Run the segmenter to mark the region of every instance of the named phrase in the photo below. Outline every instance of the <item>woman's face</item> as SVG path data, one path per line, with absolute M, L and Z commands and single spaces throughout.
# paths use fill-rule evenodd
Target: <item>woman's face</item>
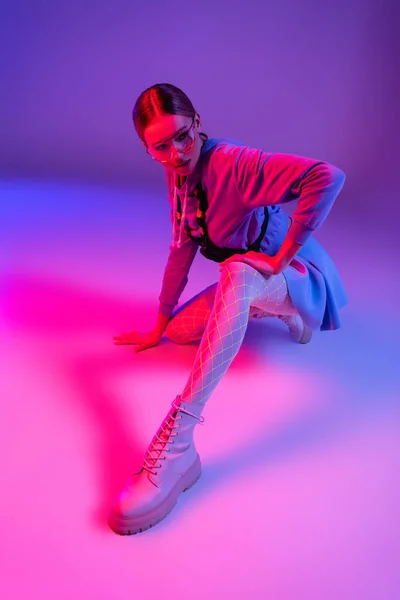
M 144 131 L 144 145 L 147 145 L 147 150 L 156 160 L 160 162 L 168 169 L 183 175 L 188 175 L 193 171 L 199 159 L 203 140 L 199 135 L 200 129 L 200 116 L 196 113 L 194 118 L 181 115 L 160 115 L 154 118 Z

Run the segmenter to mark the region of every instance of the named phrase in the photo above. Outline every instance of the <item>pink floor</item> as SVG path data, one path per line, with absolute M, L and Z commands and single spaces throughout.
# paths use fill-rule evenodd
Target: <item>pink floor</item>
M 203 462 L 203 475 L 163 523 L 141 535 L 120 538 L 106 524 L 109 505 L 129 474 L 140 467 L 142 454 L 176 394 L 183 389 L 198 346 L 177 346 L 166 339 L 157 347 L 137 355 L 112 343 L 112 335 L 126 331 L 153 327 L 161 279 L 171 235 L 165 198 L 145 190 L 124 190 L 32 182 L 2 182 L 1 187 L 0 290 L 1 294 L 0 357 L 1 528 L 0 537 L 0 598 L 5 599 L 147 599 L 392 600 L 399 598 L 400 580 L 400 422 L 398 350 L 399 315 L 398 302 L 398 265 L 383 233 L 365 261 L 370 235 L 361 228 L 355 240 L 349 223 L 339 229 L 333 215 L 318 234 L 335 259 L 351 296 L 340 331 L 319 333 L 305 347 L 292 343 L 281 322 L 257 321 L 250 323 L 242 349 L 205 408 L 205 427 L 197 429 L 197 446 Z M 197 256 L 183 301 L 218 278 L 218 266 Z

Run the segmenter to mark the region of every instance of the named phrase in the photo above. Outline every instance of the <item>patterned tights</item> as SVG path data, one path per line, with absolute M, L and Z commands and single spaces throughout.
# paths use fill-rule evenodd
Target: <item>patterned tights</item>
M 222 271 L 219 282 L 209 287 L 183 305 L 169 322 L 165 334 L 172 340 L 178 343 L 187 343 L 197 340 L 201 340 L 191 373 L 181 396 L 183 401 L 193 403 L 205 403 L 227 370 L 240 348 L 246 331 L 251 306 L 273 315 L 298 315 L 289 295 L 284 275 L 265 276 L 249 265 L 241 262 L 230 262 Z

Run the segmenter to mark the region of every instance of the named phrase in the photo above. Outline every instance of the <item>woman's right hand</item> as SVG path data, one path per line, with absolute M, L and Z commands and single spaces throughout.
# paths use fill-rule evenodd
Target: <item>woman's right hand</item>
M 162 337 L 162 333 L 156 330 L 151 331 L 143 334 L 139 332 L 135 331 L 126 334 L 122 334 L 118 336 L 113 337 L 115 345 L 136 345 L 135 352 L 139 352 L 157 345 Z

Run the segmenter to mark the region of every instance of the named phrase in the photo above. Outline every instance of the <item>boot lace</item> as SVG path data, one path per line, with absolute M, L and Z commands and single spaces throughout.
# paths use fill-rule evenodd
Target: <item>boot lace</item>
M 300 316 L 301 315 L 278 315 L 278 318 L 288 326 L 290 335 L 296 340 L 301 336 L 304 329 L 304 324 Z
M 277 315 L 279 319 L 283 322 L 284 322 L 290 329 L 293 324 L 293 317 L 288 315 Z
M 171 451 L 166 446 L 174 443 L 173 437 L 175 437 L 179 434 L 175 431 L 179 426 L 178 421 L 182 418 L 178 413 L 183 413 L 191 416 L 197 420 L 202 425 L 205 419 L 192 413 L 179 405 L 179 397 L 174 401 L 173 408 L 168 415 L 155 435 L 146 452 L 142 469 L 154 475 L 157 475 L 157 469 L 161 468 L 160 461 L 167 458 L 161 454 Z

